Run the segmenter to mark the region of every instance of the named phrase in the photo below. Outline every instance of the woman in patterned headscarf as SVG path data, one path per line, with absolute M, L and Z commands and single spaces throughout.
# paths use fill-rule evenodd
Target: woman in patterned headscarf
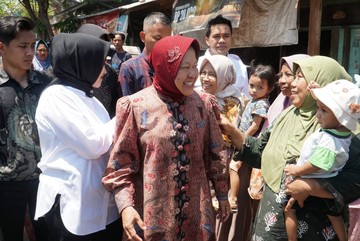
M 240 159 L 257 168 L 261 167 L 265 182 L 265 187 L 256 218 L 254 222 L 253 240 L 288 240 L 285 228 L 282 207 L 282 199 L 286 194 L 293 195 L 301 202 L 309 195 L 317 195 L 332 199 L 327 203 L 329 210 L 343 208 L 344 202 L 349 202 L 360 196 L 360 173 L 359 150 L 355 147 L 359 142 L 358 136 L 354 138 L 350 148 L 349 159 L 343 170 L 335 177 L 328 179 L 299 179 L 290 184 L 285 186 L 286 177 L 283 171 L 286 164 L 297 160 L 304 140 L 319 127 L 316 118 L 316 103 L 306 86 L 312 80 L 322 87 L 338 79 L 346 79 L 351 80 L 351 76 L 347 74 L 344 68 L 331 58 L 323 56 L 315 56 L 306 59 L 295 61 L 294 66 L 295 79 L 292 83 L 291 97 L 292 105 L 284 111 L 271 127 L 261 134 L 259 139 L 248 137 L 227 123 L 226 118 L 222 120 L 224 132 L 228 134 L 238 150 L 235 154 L 234 159 Z M 297 211 L 299 226 L 297 236 L 299 240 L 328 240 L 332 238 L 337 239 L 336 235 L 325 213 L 307 210 L 305 201 L 305 208 Z M 302 187 L 305 192 L 297 191 L 298 186 Z
M 290 99 L 291 93 L 291 84 L 294 79 L 293 68 L 293 62 L 299 60 L 304 59 L 310 57 L 309 55 L 305 54 L 294 54 L 296 55 L 287 56 L 280 58 L 280 64 L 279 77 L 278 84 L 281 91 L 268 110 L 267 117 L 262 128 L 262 131 L 269 126 L 281 113 L 284 110 L 292 104 Z
M 117 205 L 122 216 L 124 229 L 128 237 L 133 240 L 140 240 L 140 235 L 146 240 L 215 240 L 215 213 L 211 203 L 209 180 L 213 183 L 217 197 L 220 203 L 219 219 L 224 220 L 229 216 L 229 204 L 227 198 L 228 186 L 227 182 L 228 174 L 224 145 L 218 123 L 220 117 L 215 98 L 211 95 L 204 93 L 199 94 L 193 90 L 194 84 L 198 76 L 197 61 L 199 54 L 199 44 L 195 39 L 179 36 L 170 36 L 162 39 L 156 43 L 148 59 L 156 72 L 153 85 L 138 92 L 133 95 L 121 98 L 117 103 L 115 142 L 103 180 L 104 185 L 110 190 L 114 192 Z
M 50 54 L 50 50 L 47 44 L 42 40 L 38 40 L 35 45 L 35 52 L 34 57 L 32 62 L 33 66 L 34 69 L 40 71 L 50 71 L 52 70 Z

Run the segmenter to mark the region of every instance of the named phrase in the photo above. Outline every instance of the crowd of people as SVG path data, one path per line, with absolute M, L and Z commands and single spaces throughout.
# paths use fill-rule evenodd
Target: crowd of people
M 30 18 L 10 16 L 0 18 L 0 241 L 23 241 L 24 227 L 32 241 L 175 240 L 215 240 L 219 241 L 244 240 L 358 240 L 360 187 L 360 88 L 342 66 L 334 59 L 324 56 L 311 56 L 301 53 L 280 58 L 278 75 L 273 67 L 252 61 L 247 67 L 239 56 L 229 53 L 232 43 L 232 26 L 230 21 L 221 15 L 209 20 L 204 37 L 208 47 L 202 57 L 198 39 L 172 34 L 171 22 L 165 14 L 153 11 L 145 17 L 139 37 L 144 44 L 143 52 L 134 58 L 123 49 L 127 33 L 111 33 L 95 24 L 84 24 L 74 33 L 59 33 L 48 42 L 35 39 L 34 23 Z M 278 89 L 280 93 L 273 102 L 269 98 L 271 92 Z M 35 232 L 32 236 L 27 221 Z M 115 51 L 111 51 L 110 44 L 115 45 Z

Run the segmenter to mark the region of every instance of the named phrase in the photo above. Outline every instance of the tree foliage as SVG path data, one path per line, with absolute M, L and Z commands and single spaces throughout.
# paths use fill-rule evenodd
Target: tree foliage
M 72 14 L 71 13 L 68 17 L 63 20 L 60 21 L 54 25 L 55 29 L 60 29 L 62 33 L 63 32 L 68 33 L 76 32 L 76 30 L 80 27 L 81 23 L 82 22 L 78 19 Z
M 17 1 L 11 0 L 1 0 L 0 3 L 0 17 L 11 15 L 20 16 L 29 16 L 27 12 L 23 6 Z
M 51 17 L 57 13 L 62 12 L 80 1 L 74 0 L 0 0 L 0 17 L 8 15 L 21 16 L 26 16 L 31 18 L 36 24 L 35 31 L 37 35 L 37 38 L 47 41 L 54 35 L 52 26 L 50 22 L 49 12 Z M 78 27 L 80 26 L 81 22 L 76 16 L 74 12 L 68 12 L 63 16 L 59 17 L 60 21 L 53 25 L 55 29 L 59 29 L 63 32 L 75 32 Z M 91 3 L 94 0 L 82 0 L 85 2 Z M 114 0 L 114 2 L 121 2 L 124 0 Z
M 49 8 L 49 0 L 16 0 L 18 1 L 10 0 L 0 0 L 0 16 L 6 16 L 10 15 L 17 16 L 25 16 L 29 17 L 36 23 L 35 31 L 40 39 L 49 40 L 53 35 L 53 33 L 48 14 Z
M 35 30 L 38 35 L 38 37 L 44 40 L 49 40 L 53 35 L 52 26 L 51 26 L 48 14 L 49 8 L 49 0 L 18 0 L 23 7 L 25 8 L 29 15 L 31 19 L 35 22 L 36 26 Z

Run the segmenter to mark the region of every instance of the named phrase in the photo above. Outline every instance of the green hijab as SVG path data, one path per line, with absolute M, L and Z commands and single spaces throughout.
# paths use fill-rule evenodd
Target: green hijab
M 296 161 L 299 157 L 301 148 L 305 139 L 317 129 L 319 128 L 315 115 L 316 113 L 316 102 L 309 92 L 308 92 L 301 107 L 297 109 L 295 106 L 291 106 L 282 113 L 274 124 L 271 130 L 271 134 L 262 155 L 262 163 L 261 167 L 265 182 L 274 192 L 279 193 L 281 178 L 285 164 L 289 161 Z M 314 56 L 312 57 L 296 61 L 295 60 L 293 68 L 294 73 L 300 68 L 307 82 L 314 81 L 322 87 L 338 79 L 347 79 L 351 81 L 351 77 L 342 66 L 337 63 L 334 59 L 323 56 Z

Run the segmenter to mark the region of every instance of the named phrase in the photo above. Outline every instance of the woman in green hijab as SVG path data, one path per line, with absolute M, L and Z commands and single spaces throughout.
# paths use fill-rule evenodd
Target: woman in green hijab
M 329 210 L 344 208 L 344 202 L 350 202 L 360 196 L 360 160 L 359 149 L 354 147 L 359 145 L 359 138 L 355 137 L 350 148 L 349 160 L 343 170 L 339 175 L 330 179 L 314 179 L 304 180 L 300 179 L 289 185 L 285 186 L 285 175 L 283 171 L 286 163 L 294 162 L 298 159 L 300 150 L 305 139 L 317 129 L 320 128 L 316 120 L 316 102 L 312 97 L 307 87 L 309 81 L 314 81 L 321 87 L 338 79 L 351 79 L 343 67 L 331 58 L 323 56 L 316 56 L 294 62 L 294 72 L 296 77 L 292 85 L 292 93 L 291 98 L 293 105 L 283 112 L 271 126 L 263 132 L 258 139 L 245 135 L 227 122 L 222 119 L 222 128 L 232 141 L 237 150 L 234 157 L 235 160 L 241 160 L 256 168 L 261 167 L 265 182 L 264 193 L 259 205 L 258 212 L 254 223 L 253 240 L 288 240 L 285 228 L 283 210 L 283 200 L 287 193 L 299 200 L 299 204 L 309 195 L 319 196 L 330 200 L 326 205 Z M 336 233 L 327 218 L 325 212 L 306 209 L 306 202 L 304 208 L 297 211 L 298 221 L 298 240 L 322 240 L 337 239 Z

